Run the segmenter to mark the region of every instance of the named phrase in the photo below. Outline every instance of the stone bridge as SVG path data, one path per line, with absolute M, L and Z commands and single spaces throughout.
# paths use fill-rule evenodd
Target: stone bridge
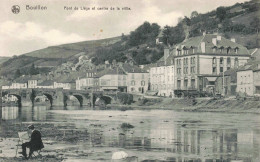
M 33 106 L 35 102 L 35 98 L 38 96 L 42 96 L 43 95 L 47 97 L 50 102 L 51 107 L 52 106 L 67 106 L 67 100 L 68 102 L 70 96 L 74 96 L 78 101 L 80 106 L 88 105 L 90 104 L 93 108 L 95 105 L 95 103 L 98 98 L 103 100 L 106 104 L 108 104 L 112 102 L 112 100 L 116 100 L 115 97 L 116 95 L 113 93 L 105 93 L 101 91 L 96 91 L 92 92 L 91 90 L 74 90 L 54 89 L 3 89 L 1 93 L 2 96 L 8 95 L 7 94 L 16 96 L 18 100 L 18 106 Z

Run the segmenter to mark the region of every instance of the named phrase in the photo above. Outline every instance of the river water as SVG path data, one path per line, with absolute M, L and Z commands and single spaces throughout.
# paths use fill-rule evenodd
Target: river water
M 48 156 L 61 157 L 66 161 L 110 161 L 114 152 L 120 151 L 124 151 L 133 159 L 140 161 L 203 161 L 207 162 L 230 161 L 260 161 L 260 121 L 259 114 L 225 113 L 199 112 L 188 112 L 169 110 L 124 110 L 116 109 L 104 110 L 76 107 L 57 107 L 51 108 L 44 106 L 37 106 L 33 107 L 1 107 L 0 137 L 2 142 L 0 144 L 0 157 L 14 157 L 15 153 L 18 131 L 24 131 L 29 124 L 34 124 L 36 128 L 42 132 L 43 140 L 45 147 L 42 152 L 43 156 Z M 128 129 L 123 129 L 119 126 L 123 123 L 128 123 L 134 126 L 134 128 Z

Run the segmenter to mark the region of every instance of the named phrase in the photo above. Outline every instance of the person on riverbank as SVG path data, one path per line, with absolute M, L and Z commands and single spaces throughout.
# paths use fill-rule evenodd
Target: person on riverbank
M 29 134 L 31 134 L 30 138 L 31 138 L 29 142 L 26 142 L 22 144 L 22 154 L 26 159 L 30 158 L 33 152 L 41 149 L 45 147 L 44 146 L 41 138 L 41 133 L 37 130 L 34 129 L 34 125 L 30 125 L 29 124 L 28 129 Z M 28 158 L 26 152 L 26 151 L 26 148 L 29 148 L 30 149 Z

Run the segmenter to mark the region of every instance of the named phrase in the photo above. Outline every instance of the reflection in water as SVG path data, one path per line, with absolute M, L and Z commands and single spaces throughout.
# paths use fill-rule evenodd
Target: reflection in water
M 14 125 L 14 123 L 7 123 L 6 120 L 17 119 L 18 124 L 23 122 L 40 121 L 49 122 L 44 129 L 57 129 L 58 137 L 67 138 L 71 140 L 84 139 L 85 141 L 79 143 L 87 147 L 97 147 L 120 148 L 138 150 L 140 153 L 148 151 L 150 152 L 161 153 L 165 160 L 172 161 L 229 161 L 233 160 L 254 161 L 259 158 L 260 146 L 260 132 L 259 127 L 255 126 L 250 122 L 246 123 L 248 118 L 247 116 L 243 116 L 244 120 L 237 121 L 243 115 L 238 115 L 227 121 L 220 113 L 216 114 L 212 113 L 219 123 L 212 123 L 212 118 L 205 115 L 205 118 L 201 118 L 198 113 L 177 112 L 172 115 L 172 111 L 167 112 L 162 110 L 166 115 L 162 118 L 152 111 L 127 111 L 99 110 L 93 111 L 86 108 L 70 106 L 66 108 L 58 107 L 47 108 L 46 106 L 37 106 L 33 107 L 22 107 L 20 111 L 17 107 L 2 107 L 2 121 L 0 124 L 0 130 L 4 130 L 8 128 L 8 124 Z M 121 129 L 118 125 L 123 122 L 131 122 L 135 127 L 134 129 L 126 130 Z M 237 122 L 230 127 L 230 121 Z M 191 121 L 187 123 L 187 115 Z M 166 155 L 165 153 L 170 153 L 171 156 Z M 143 124 L 139 124 L 141 120 Z M 49 136 L 46 132 L 45 136 Z M 83 132 L 81 135 L 79 131 Z
M 34 107 L 33 108 L 33 120 L 40 121 L 45 121 L 46 119 L 47 111 L 47 107 L 45 106 L 36 106 Z
M 2 107 L 2 120 L 9 120 L 16 119 L 18 116 L 18 107 Z

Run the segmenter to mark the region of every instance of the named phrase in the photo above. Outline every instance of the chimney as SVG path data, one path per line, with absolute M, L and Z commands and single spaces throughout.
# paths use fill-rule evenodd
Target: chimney
M 231 38 L 231 41 L 235 43 L 236 43 L 236 39 L 235 38 Z
M 164 48 L 164 61 L 166 65 L 166 61 L 169 56 L 170 53 L 169 48 Z
M 221 41 L 221 36 L 219 34 L 217 37 L 217 40 Z
M 201 52 L 204 53 L 205 53 L 205 47 L 206 49 L 205 45 L 205 42 L 201 42 Z
M 216 47 L 217 45 L 217 38 L 213 38 L 212 41 L 212 42 Z

